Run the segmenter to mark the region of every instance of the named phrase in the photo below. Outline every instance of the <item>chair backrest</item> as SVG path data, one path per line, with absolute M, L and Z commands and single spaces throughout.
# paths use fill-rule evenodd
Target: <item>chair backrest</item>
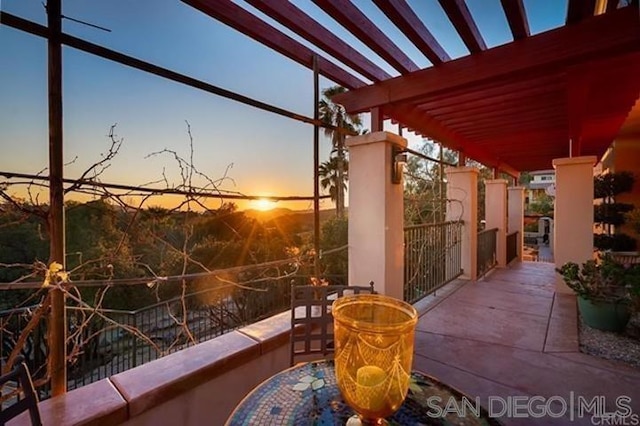
M 291 294 L 291 320 L 290 343 L 290 364 L 293 365 L 296 357 L 306 355 L 318 355 L 325 357 L 334 352 L 333 335 L 333 316 L 331 312 L 331 305 L 336 298 L 341 297 L 346 293 L 351 294 L 367 293 L 374 294 L 374 283 L 370 282 L 369 286 L 355 286 L 327 285 L 323 286 L 305 285 L 300 286 L 292 285 Z
M 38 400 L 28 368 L 22 356 L 18 356 L 15 361 L 12 371 L 7 374 L 0 377 L 0 390 L 9 382 L 15 382 L 16 386 L 16 393 L 18 401 L 2 410 L 0 403 L 0 426 L 4 426 L 6 422 L 16 417 L 28 409 L 32 425 L 37 426 L 42 425 L 38 406 Z

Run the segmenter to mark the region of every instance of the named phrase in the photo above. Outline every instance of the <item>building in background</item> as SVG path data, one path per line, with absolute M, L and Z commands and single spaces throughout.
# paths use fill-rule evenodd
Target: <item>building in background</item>
M 552 170 L 544 170 L 532 172 L 529 173 L 532 179 L 526 186 L 526 195 L 525 199 L 526 209 L 532 203 L 539 202 L 542 198 L 546 198 L 546 196 L 552 196 L 555 185 L 555 171 L 551 169 Z

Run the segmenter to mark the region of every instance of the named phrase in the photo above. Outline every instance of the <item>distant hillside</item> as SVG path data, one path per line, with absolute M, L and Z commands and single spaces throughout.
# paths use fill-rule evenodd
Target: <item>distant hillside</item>
M 278 208 L 267 211 L 251 210 L 243 211 L 247 217 L 254 218 L 264 223 L 268 227 L 274 227 L 289 230 L 295 233 L 299 233 L 313 231 L 314 218 L 314 214 L 313 210 L 303 210 L 297 211 L 284 208 Z M 320 222 L 322 223 L 329 219 L 335 217 L 335 209 L 320 210 Z
M 244 210 L 244 215 L 250 218 L 256 219 L 262 222 L 269 221 L 277 217 L 278 217 L 295 213 L 296 212 L 292 210 L 287 208 L 275 208 L 270 210 L 264 211 L 252 209 Z

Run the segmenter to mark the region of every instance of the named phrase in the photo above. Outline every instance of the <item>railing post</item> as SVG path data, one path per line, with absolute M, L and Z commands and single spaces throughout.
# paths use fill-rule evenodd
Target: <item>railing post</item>
M 477 254 L 478 224 L 478 201 L 477 184 L 479 172 L 477 168 L 471 167 L 452 167 L 446 169 L 447 181 L 447 221 L 463 221 L 461 241 L 461 267 L 463 271 L 462 277 L 466 279 L 473 280 L 477 280 Z
M 138 340 L 137 336 L 133 333 L 133 350 L 132 361 L 133 365 L 129 367 L 134 369 L 137 365 L 137 358 Z M 134 312 L 132 316 L 133 320 L 133 326 L 134 330 L 137 330 L 137 312 Z

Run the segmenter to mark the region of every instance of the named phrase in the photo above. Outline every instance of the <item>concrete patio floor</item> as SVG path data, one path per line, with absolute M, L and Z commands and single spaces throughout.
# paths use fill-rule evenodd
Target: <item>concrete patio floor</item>
M 521 411 L 525 417 L 510 416 L 501 418 L 508 425 L 533 424 L 537 425 L 590 424 L 638 424 L 640 412 L 640 371 L 624 364 L 597 358 L 579 352 L 575 296 L 558 294 L 554 292 L 555 273 L 553 264 L 536 262 L 516 263 L 509 267 L 494 270 L 478 282 L 456 281 L 437 293 L 435 297 L 416 306 L 421 313 L 416 334 L 414 368 L 436 377 L 472 397 L 480 397 L 483 405 L 488 408 L 493 403 L 494 412 L 504 409 L 502 403 L 496 400 L 490 403 L 488 398 L 525 397 L 541 396 L 547 400 L 551 397 L 551 411 L 565 414 L 559 418 L 548 417 L 538 418 L 528 417 L 526 408 Z M 607 412 L 616 412 L 616 398 L 623 395 L 628 396 L 635 420 L 631 417 L 624 419 L 628 423 L 606 423 L 587 414 L 580 417 L 577 410 L 578 396 L 589 402 L 598 395 L 605 398 Z M 541 406 L 539 398 L 533 406 Z

